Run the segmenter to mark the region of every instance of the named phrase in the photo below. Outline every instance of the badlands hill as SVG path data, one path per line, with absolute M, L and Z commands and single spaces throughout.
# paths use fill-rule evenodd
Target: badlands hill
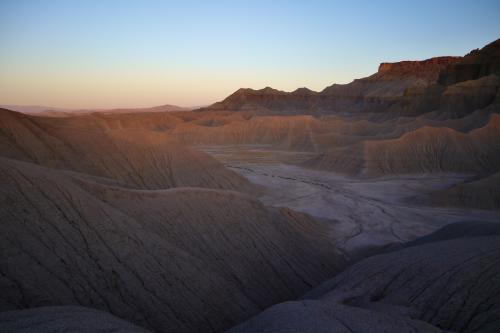
M 483 174 L 500 171 L 500 148 L 498 144 L 500 136 L 499 117 L 500 105 L 496 102 L 486 108 L 460 118 L 443 118 L 441 113 L 432 112 L 418 117 L 401 117 L 380 121 L 361 116 L 343 117 L 336 116 L 319 118 L 308 115 L 280 116 L 253 116 L 248 119 L 227 119 L 227 116 L 210 116 L 219 122 L 201 123 L 201 115 L 198 121 L 182 121 L 167 131 L 175 139 L 188 145 L 266 145 L 276 149 L 310 152 L 317 155 L 302 165 L 307 167 L 356 175 L 375 176 L 395 174 L 442 172 L 453 172 Z M 207 118 L 212 113 L 201 113 Z
M 83 172 L 94 176 L 110 178 L 126 186 L 149 189 L 157 189 L 181 186 L 190 186 L 244 190 L 252 188 L 250 184 L 240 176 L 226 169 L 212 158 L 202 153 L 179 144 L 164 133 L 156 131 L 148 131 L 142 128 L 123 130 L 98 126 L 92 117 L 83 116 L 64 119 L 57 119 L 29 116 L 0 108 L 0 155 L 55 168 Z
M 46 168 L 30 163 L 0 158 L 0 219 L 0 291 L 0 311 L 42 306 L 78 304 L 103 310 L 142 326 L 159 331 L 192 332 L 196 331 L 217 332 L 232 326 L 277 302 L 297 297 L 334 274 L 343 264 L 327 237 L 328 227 L 305 216 L 286 209 L 268 208 L 247 196 L 236 192 L 195 188 L 179 188 L 167 190 L 135 190 L 98 183 L 86 175 Z
M 465 332 L 496 332 L 500 326 L 500 316 L 498 310 L 498 298 L 500 287 L 497 277 L 500 272 L 500 228 L 495 224 L 490 226 L 471 223 L 448 227 L 425 239 L 396 252 L 374 256 L 359 262 L 298 300 L 273 306 L 247 322 L 228 331 L 232 333 L 269 332 L 302 332 L 306 333 L 337 332 Z
M 307 166 L 357 175 L 377 176 L 391 174 L 426 173 L 432 172 L 483 173 L 490 173 L 500 169 L 500 115 L 494 113 L 485 126 L 465 133 L 446 127 L 435 127 L 425 126 L 409 132 L 396 139 L 365 140 L 359 143 L 346 147 L 334 148 L 305 163 Z

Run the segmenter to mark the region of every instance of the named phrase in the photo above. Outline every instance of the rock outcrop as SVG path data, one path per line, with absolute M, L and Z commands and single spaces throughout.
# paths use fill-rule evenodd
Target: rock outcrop
M 436 83 L 426 87 L 412 87 L 406 90 L 402 99 L 390 107 L 387 111 L 406 115 L 418 115 L 432 111 L 440 113 L 442 117 L 461 117 L 477 110 L 494 104 L 498 100 L 500 67 L 500 38 L 479 50 L 475 50 L 453 63 L 449 64 L 439 72 L 439 77 Z M 499 112 L 498 104 L 492 112 Z
M 487 45 L 481 49 L 474 50 L 455 63 L 448 65 L 440 74 L 438 81 L 440 84 L 447 85 L 455 84 L 460 82 L 479 79 L 479 78 L 493 74 L 500 75 L 500 39 L 497 40 Z
M 411 78 L 411 77 L 424 79 L 427 84 L 438 82 L 440 73 L 443 69 L 458 63 L 461 59 L 461 57 L 442 56 L 444 57 L 436 57 L 420 61 L 403 61 L 391 63 L 381 63 L 377 73 L 371 77 L 374 79 L 386 78 L 385 79 L 395 78 L 397 79 L 403 77 Z

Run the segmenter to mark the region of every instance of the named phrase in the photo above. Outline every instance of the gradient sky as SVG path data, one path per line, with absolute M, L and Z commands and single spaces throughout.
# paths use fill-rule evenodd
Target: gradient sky
M 463 55 L 500 37 L 500 0 L 452 1 L 342 1 L 326 0 L 210 1 L 44 0 L 0 0 L 0 104 L 43 105 L 74 108 L 138 107 L 171 104 L 187 106 L 209 104 L 225 97 L 240 87 L 262 88 L 268 85 L 284 91 L 306 86 L 316 91 L 334 83 L 346 83 L 375 72 L 380 62 L 427 58 L 442 55 Z

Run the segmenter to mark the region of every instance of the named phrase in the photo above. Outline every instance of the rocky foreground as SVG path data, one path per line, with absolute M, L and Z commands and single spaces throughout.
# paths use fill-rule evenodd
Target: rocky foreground
M 363 260 L 304 296 L 299 300 L 275 305 L 249 321 L 230 330 L 231 333 L 242 332 L 443 332 L 497 332 L 500 327 L 500 226 L 472 222 L 452 225 L 433 235 L 409 244 L 405 248 L 391 253 L 379 255 Z
M 230 333 L 243 332 L 390 332 L 497 332 L 500 325 L 499 305 L 500 297 L 500 284 L 498 278 L 500 271 L 500 228 L 498 224 L 470 222 L 451 225 L 431 235 L 407 244 L 402 249 L 363 260 L 299 299 L 273 306 L 252 319 L 229 330 Z M 47 307 L 0 313 L 0 329 L 4 332 L 38 332 L 45 333 L 59 331 L 86 332 L 144 332 L 144 330 L 101 311 L 80 307 L 68 306 L 64 307 Z M 169 327 L 164 331 L 176 331 Z

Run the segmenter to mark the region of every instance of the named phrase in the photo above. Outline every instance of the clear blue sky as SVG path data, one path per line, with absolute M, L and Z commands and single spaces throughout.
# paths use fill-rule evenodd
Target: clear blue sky
M 221 99 L 240 87 L 260 88 L 270 86 L 284 90 L 305 86 L 318 91 L 333 83 L 344 83 L 375 72 L 380 62 L 427 58 L 442 55 L 462 55 L 471 49 L 480 47 L 500 37 L 500 0 L 454 1 L 337 1 L 331 0 L 291 1 L 214 1 L 40 0 L 0 0 L 0 104 L 31 104 L 70 107 L 100 107 L 149 106 L 162 104 L 199 105 L 211 103 Z

